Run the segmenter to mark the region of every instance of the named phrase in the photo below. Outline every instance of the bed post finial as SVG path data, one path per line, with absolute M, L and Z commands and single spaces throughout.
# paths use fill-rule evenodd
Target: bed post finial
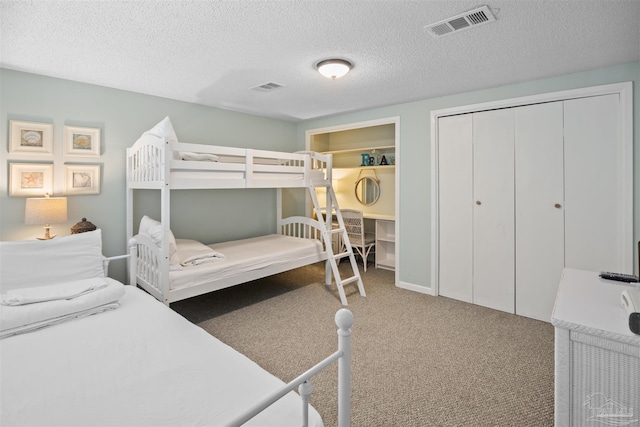
M 343 353 L 338 362 L 338 427 L 349 427 L 351 419 L 350 397 L 351 383 L 351 327 L 355 321 L 352 312 L 347 309 L 343 308 L 338 310 L 335 316 L 335 321 L 338 328 L 338 351 Z
M 354 322 L 354 317 L 351 311 L 345 308 L 342 308 L 336 312 L 335 318 L 335 322 L 337 326 L 338 326 L 340 330 L 348 331 L 350 336 L 350 329 Z

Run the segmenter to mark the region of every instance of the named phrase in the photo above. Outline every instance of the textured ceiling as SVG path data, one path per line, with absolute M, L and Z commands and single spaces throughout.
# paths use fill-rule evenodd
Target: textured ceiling
M 189 1 L 144 1 L 0 0 L 0 67 L 105 86 L 280 119 L 295 121 L 446 95 L 631 62 L 640 60 L 640 0 L 490 0 L 480 4 L 474 0 L 372 1 Z M 423 27 L 485 4 L 495 16 L 497 21 L 435 39 Z M 334 81 L 322 77 L 315 69 L 316 62 L 331 57 L 345 58 L 355 64 L 351 74 Z M 285 86 L 269 93 L 249 89 L 270 81 Z

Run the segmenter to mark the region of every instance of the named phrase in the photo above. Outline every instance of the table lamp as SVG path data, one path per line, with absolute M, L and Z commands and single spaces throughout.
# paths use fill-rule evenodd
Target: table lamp
M 44 224 L 45 233 L 44 237 L 37 239 L 42 240 L 48 240 L 53 238 L 57 235 L 50 236 L 50 232 L 51 224 L 56 223 L 63 223 L 67 221 L 67 197 L 51 197 L 47 194 L 42 198 L 27 198 L 25 210 L 25 225 Z

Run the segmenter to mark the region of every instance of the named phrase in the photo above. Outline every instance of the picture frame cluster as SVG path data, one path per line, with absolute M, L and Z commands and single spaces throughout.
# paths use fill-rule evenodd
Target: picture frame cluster
M 53 194 L 54 168 L 54 163 L 47 160 L 54 158 L 54 125 L 50 123 L 42 123 L 14 120 L 10 120 L 10 131 L 9 152 L 12 156 L 9 169 L 10 174 L 9 189 L 9 195 L 19 197 L 32 197 Z M 91 163 L 78 163 L 74 161 L 101 157 L 101 128 L 73 126 L 65 125 L 63 129 L 63 138 L 62 155 L 64 159 L 63 195 L 91 195 L 100 194 L 101 188 L 101 164 Z

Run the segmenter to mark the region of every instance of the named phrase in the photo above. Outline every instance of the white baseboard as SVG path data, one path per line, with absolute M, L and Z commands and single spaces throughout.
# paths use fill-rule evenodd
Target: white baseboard
M 427 287 L 406 282 L 399 281 L 397 286 L 400 288 L 409 290 L 414 291 L 420 293 L 431 295 L 434 295 L 432 287 Z

